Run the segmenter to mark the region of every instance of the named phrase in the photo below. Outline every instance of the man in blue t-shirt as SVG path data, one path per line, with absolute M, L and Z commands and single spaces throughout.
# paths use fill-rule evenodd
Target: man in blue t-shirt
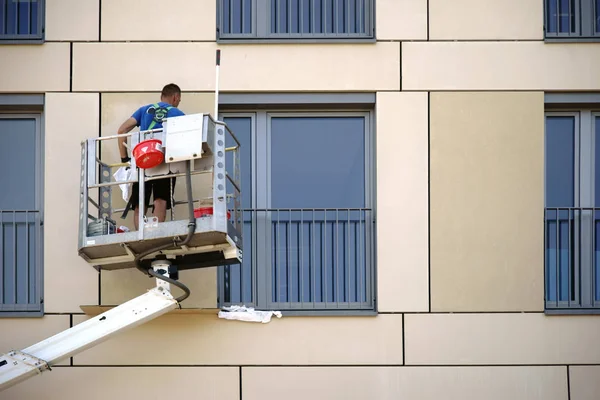
M 131 117 L 124 122 L 118 130 L 118 135 L 127 133 L 135 127 L 139 126 L 141 131 L 162 128 L 162 119 L 166 118 L 185 115 L 182 111 L 177 108 L 181 100 L 181 89 L 175 84 L 172 83 L 167 85 L 162 89 L 160 102 L 143 106 L 136 110 Z M 174 191 L 176 178 L 164 178 L 162 179 L 150 181 L 145 183 L 145 214 L 150 202 L 150 197 L 153 192 L 154 198 L 154 214 L 158 219 L 159 222 L 164 222 L 166 217 L 166 211 L 172 207 L 171 200 L 171 187 Z M 134 222 L 136 230 L 140 228 L 138 226 L 139 210 L 139 188 L 138 183 L 134 183 L 132 189 L 132 193 L 123 215 L 124 217 L 130 208 L 134 208 Z M 118 138 L 120 156 L 123 163 L 129 162 L 130 158 L 127 153 L 127 149 L 124 145 L 126 138 Z

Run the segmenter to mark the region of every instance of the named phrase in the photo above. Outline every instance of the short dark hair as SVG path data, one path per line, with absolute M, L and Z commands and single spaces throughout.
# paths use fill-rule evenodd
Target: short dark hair
M 181 90 L 179 86 L 173 83 L 171 83 L 164 86 L 161 93 L 161 97 L 165 97 L 177 94 L 181 94 Z

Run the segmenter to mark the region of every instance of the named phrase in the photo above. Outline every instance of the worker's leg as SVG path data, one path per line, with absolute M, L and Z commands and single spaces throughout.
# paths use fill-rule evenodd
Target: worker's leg
M 155 199 L 154 202 L 154 216 L 158 217 L 158 222 L 164 222 L 166 218 L 166 209 L 167 203 L 165 200 L 161 199 Z
M 164 222 L 166 219 L 166 211 L 172 208 L 171 200 L 172 194 L 174 192 L 176 179 L 174 178 L 166 178 L 154 181 L 153 182 L 154 206 L 154 214 L 158 219 L 159 222 Z M 171 193 L 171 185 L 173 190 Z M 172 183 L 169 181 L 172 180 Z
M 139 185 L 137 182 L 132 184 L 132 189 L 131 200 L 134 205 L 134 224 L 135 230 L 139 230 Z M 147 205 L 149 204 L 152 191 L 152 186 L 150 182 L 146 182 L 145 185 L 144 195 L 145 199 L 144 206 L 145 204 L 144 212 L 144 216 L 147 211 Z

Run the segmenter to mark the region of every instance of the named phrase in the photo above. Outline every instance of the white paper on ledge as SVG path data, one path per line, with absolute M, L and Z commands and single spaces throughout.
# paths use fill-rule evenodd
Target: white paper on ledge
M 269 323 L 273 315 L 279 318 L 283 317 L 280 311 L 258 311 L 253 308 L 249 308 L 245 306 L 232 306 L 230 307 L 224 307 L 222 311 L 219 311 L 218 317 L 229 320 L 236 320 L 248 322 L 254 322 Z

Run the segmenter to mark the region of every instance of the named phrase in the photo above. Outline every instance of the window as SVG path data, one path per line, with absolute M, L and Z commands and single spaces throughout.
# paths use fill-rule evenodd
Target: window
M 42 312 L 41 297 L 42 284 L 41 280 L 42 262 L 42 163 L 41 128 L 39 115 L 17 114 L 0 114 L 0 188 L 0 263 L 0 315 L 8 315 L 38 313 Z
M 218 0 L 218 11 L 217 36 L 219 41 L 248 39 L 261 40 L 307 40 L 370 40 L 374 40 L 374 0 Z
M 23 43 L 24 42 L 39 42 L 43 40 L 44 22 L 44 0 L 0 0 L 0 43 L 11 42 Z
M 596 39 L 600 38 L 600 0 L 545 0 L 545 32 L 546 38 L 555 39 L 575 39 L 579 40 L 586 39 Z
M 545 227 L 545 262 L 546 306 L 547 310 L 583 310 L 600 309 L 600 211 L 600 132 L 600 107 L 597 112 L 592 109 L 558 112 L 548 112 L 546 116 Z
M 313 113 L 259 111 L 248 113 L 224 113 L 222 117 L 242 144 L 242 206 L 244 210 L 244 264 L 220 268 L 219 306 L 242 304 L 262 309 L 359 312 L 374 310 L 374 224 L 371 167 L 373 163 L 372 149 L 371 118 L 369 112 Z

